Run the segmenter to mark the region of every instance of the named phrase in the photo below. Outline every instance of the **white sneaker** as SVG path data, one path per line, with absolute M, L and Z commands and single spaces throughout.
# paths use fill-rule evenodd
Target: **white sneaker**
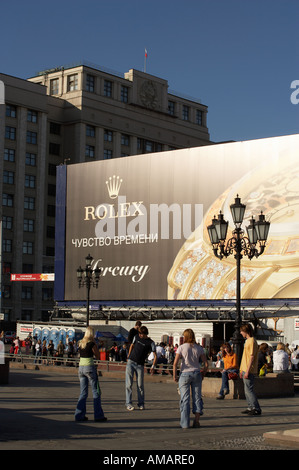
M 134 406 L 131 405 L 127 405 L 127 410 L 129 411 L 133 411 L 135 409 Z
M 141 405 L 140 407 L 139 405 L 139 410 L 144 410 L 145 409 L 143 405 Z

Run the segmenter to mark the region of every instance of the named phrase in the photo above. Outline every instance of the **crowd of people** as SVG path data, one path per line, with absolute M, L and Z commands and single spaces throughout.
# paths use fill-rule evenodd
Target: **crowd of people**
M 9 352 L 12 356 L 13 362 L 22 356 L 34 356 L 34 362 L 41 364 L 53 364 L 58 365 L 62 364 L 63 358 L 69 359 L 69 365 L 72 363 L 70 359 L 76 358 L 78 354 L 78 349 L 76 340 L 69 340 L 67 336 L 65 345 L 61 339 L 55 348 L 53 340 L 39 339 L 36 335 L 32 336 L 30 332 L 25 340 L 21 341 L 18 336 L 13 340 L 9 349 Z
M 149 336 L 148 328 L 138 321 L 129 332 L 128 339 L 120 348 L 115 342 L 108 350 L 111 358 L 126 363 L 125 396 L 126 407 L 128 411 L 134 411 L 132 387 L 134 378 L 136 374 L 137 396 L 137 405 L 140 410 L 145 409 L 144 368 L 145 364 L 149 365 L 151 374 L 155 373 L 156 367 L 162 363 L 162 373 L 165 366 L 172 363 L 172 370 L 173 380 L 178 383 L 180 399 L 180 426 L 184 429 L 190 427 L 190 410 L 195 415 L 192 427 L 199 428 L 204 406 L 201 393 L 202 381 L 208 369 L 208 360 L 212 361 L 212 366 L 221 369 L 222 380 L 221 387 L 217 399 L 224 399 L 229 392 L 229 380 L 243 379 L 245 397 L 247 401 L 247 408 L 241 413 L 251 416 L 259 416 L 262 412 L 254 388 L 254 381 L 256 376 L 263 376 L 269 372 L 280 373 L 287 373 L 291 370 L 299 370 L 299 347 L 295 346 L 292 352 L 288 344 L 278 343 L 275 351 L 266 343 L 258 344 L 253 334 L 253 330 L 250 324 L 243 324 L 240 328 L 240 333 L 244 340 L 244 347 L 240 364 L 230 342 L 226 342 L 220 347 L 218 352 L 208 350 L 196 343 L 195 335 L 193 329 L 186 329 L 183 334 L 183 343 L 179 345 L 167 345 L 163 343 L 156 344 Z M 79 365 L 80 394 L 75 412 L 75 421 L 84 421 L 88 419 L 86 415 L 86 402 L 88 395 L 88 386 L 91 385 L 94 401 L 94 421 L 107 421 L 101 403 L 101 393 L 96 364 L 93 359 L 101 359 L 100 353 L 105 349 L 102 341 L 99 346 L 95 338 L 93 327 L 88 327 L 82 340 L 77 344 L 67 338 L 66 345 L 60 341 L 55 351 L 52 339 L 48 343 L 30 335 L 25 341 L 26 353 L 32 351 L 35 357 L 35 361 L 54 359 L 61 360 L 66 351 L 69 357 L 79 356 Z M 20 339 L 16 337 L 12 345 L 13 354 L 18 355 L 21 348 Z

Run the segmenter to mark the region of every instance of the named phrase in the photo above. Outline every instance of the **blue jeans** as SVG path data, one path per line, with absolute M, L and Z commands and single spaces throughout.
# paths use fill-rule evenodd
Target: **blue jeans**
M 40 360 L 41 356 L 41 352 L 39 349 L 37 352 L 36 350 L 34 363 L 37 363 L 38 359 L 39 356 L 39 363 L 41 363 L 41 358 Z
M 136 374 L 137 384 L 137 390 L 138 406 L 144 406 L 144 366 L 140 365 L 135 362 L 128 359 L 126 369 L 126 405 L 132 405 L 132 390 L 134 374 Z
M 234 372 L 238 373 L 238 370 L 236 369 L 230 368 L 232 369 L 224 369 L 222 372 L 222 383 L 219 395 L 223 395 L 226 393 L 224 392 L 229 393 L 229 381 L 228 374 L 232 372 Z
M 195 371 L 193 372 L 184 372 L 180 374 L 179 381 L 179 387 L 181 399 L 180 400 L 180 407 L 181 417 L 180 424 L 182 428 L 188 428 L 190 424 L 190 390 L 192 390 L 192 411 L 194 414 L 197 413 L 203 414 L 203 404 L 201 395 L 202 381 L 201 371 Z
M 245 372 L 242 373 L 242 374 L 244 386 L 244 391 L 248 406 L 249 409 L 254 409 L 258 411 L 261 411 L 261 409 L 255 393 L 254 390 L 254 376 L 253 374 L 249 374 L 248 379 L 244 379 Z
M 79 374 L 78 372 L 80 383 L 80 394 L 79 398 L 75 412 L 75 420 L 80 421 L 84 420 L 86 413 L 86 402 L 88 395 L 88 385 L 90 383 L 93 395 L 94 413 L 94 419 L 100 419 L 104 418 L 104 413 L 102 409 L 101 402 L 101 394 L 99 385 L 98 380 L 96 368 L 93 364 L 89 366 L 79 366 Z

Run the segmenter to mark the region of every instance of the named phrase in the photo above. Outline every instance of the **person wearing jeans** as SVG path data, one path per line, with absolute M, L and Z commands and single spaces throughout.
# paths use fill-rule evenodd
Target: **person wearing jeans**
M 132 403 L 132 389 L 134 374 L 136 374 L 137 390 L 137 403 L 139 408 L 144 407 L 144 365 L 137 364 L 137 363 L 129 359 L 127 360 L 126 375 L 126 404 L 129 411 L 132 411 L 133 406 Z
M 257 398 L 254 389 L 254 380 L 255 376 L 258 372 L 258 346 L 256 341 L 253 336 L 253 332 L 252 328 L 250 324 L 241 325 L 240 332 L 243 337 L 246 341 L 245 342 L 244 349 L 241 361 L 240 370 L 240 376 L 243 380 L 245 397 L 247 401 L 248 408 L 241 413 L 253 416 L 261 415 L 261 409 Z
M 98 381 L 97 372 L 93 357 L 100 359 L 100 354 L 97 346 L 94 341 L 94 331 L 92 327 L 87 327 L 84 337 L 79 344 L 79 351 L 80 355 L 79 370 L 78 374 L 80 382 L 80 394 L 75 412 L 75 421 L 85 421 L 88 419 L 86 415 L 86 403 L 88 395 L 88 387 L 90 383 L 93 396 L 94 414 L 94 421 L 105 422 L 107 419 L 104 414 L 101 404 L 101 393 Z
M 200 416 L 203 414 L 203 405 L 201 393 L 202 379 L 200 365 L 200 361 L 204 363 L 204 373 L 208 366 L 206 356 L 202 347 L 195 342 L 195 336 L 192 329 L 186 329 L 183 334 L 184 338 L 184 344 L 180 345 L 177 350 L 173 366 L 173 380 L 179 383 L 180 399 L 180 410 L 181 414 L 180 425 L 183 429 L 189 428 L 190 424 L 190 412 L 191 406 L 190 391 L 192 391 L 192 411 L 195 416 L 193 424 L 193 427 L 197 428 L 200 426 L 199 421 Z M 177 377 L 177 368 L 179 360 L 181 360 L 181 368 L 179 381 Z
M 137 403 L 140 410 L 144 410 L 144 363 L 151 351 L 154 355 L 154 361 L 151 370 L 153 374 L 157 359 L 155 343 L 148 336 L 148 330 L 146 326 L 141 326 L 137 335 L 135 335 L 129 350 L 126 368 L 126 406 L 128 411 L 133 411 L 134 407 L 132 403 L 132 389 L 134 374 L 137 376 Z
M 237 355 L 233 351 L 231 345 L 228 343 L 224 343 L 222 347 L 223 352 L 223 356 L 224 368 L 222 372 L 222 383 L 220 391 L 217 399 L 224 399 L 225 395 L 229 394 L 229 373 L 239 373 L 237 362 Z

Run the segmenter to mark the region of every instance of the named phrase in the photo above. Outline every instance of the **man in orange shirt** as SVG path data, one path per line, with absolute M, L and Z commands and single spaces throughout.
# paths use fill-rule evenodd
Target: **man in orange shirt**
M 237 360 L 237 356 L 233 351 L 229 343 L 225 343 L 222 347 L 223 351 L 223 357 L 222 359 L 224 363 L 224 368 L 222 372 L 222 383 L 220 391 L 217 399 L 224 399 L 225 395 L 229 394 L 229 373 L 238 373 Z

